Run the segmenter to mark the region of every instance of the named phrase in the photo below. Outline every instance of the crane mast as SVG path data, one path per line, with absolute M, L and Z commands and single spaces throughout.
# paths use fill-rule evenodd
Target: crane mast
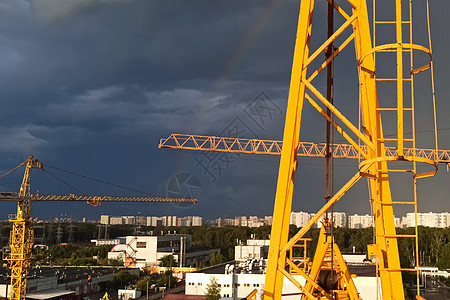
M 9 255 L 6 259 L 9 261 L 11 272 L 11 284 L 10 299 L 21 299 L 21 295 L 25 297 L 27 282 L 27 275 L 30 262 L 33 243 L 33 232 L 31 218 L 30 182 L 30 173 L 32 168 L 38 168 L 42 169 L 42 163 L 38 160 L 30 156 L 25 163 L 25 172 L 18 196 L 17 205 L 17 215 L 10 215 L 10 220 L 13 224 L 11 233 L 10 234 L 10 245 L 11 251 Z
M 401 0 L 391 1 L 394 5 L 395 19 L 390 21 L 383 20 L 383 24 L 393 25 L 395 29 L 395 41 L 390 44 L 375 45 L 372 40 L 366 1 L 347 1 L 351 7 L 351 13 L 346 12 L 332 0 L 335 9 L 345 19 L 339 28 L 317 49 L 310 55 L 310 46 L 315 0 L 302 0 L 300 6 L 300 10 L 283 140 L 274 210 L 274 214 L 264 295 L 268 299 L 281 299 L 283 280 L 286 277 L 301 290 L 304 298 L 329 297 L 330 293 L 338 292 L 336 298 L 358 299 L 359 295 L 348 289 L 347 294 L 342 287 L 330 287 L 325 292 L 317 288 L 317 281 L 321 270 L 329 270 L 326 261 L 340 260 L 338 247 L 334 243 L 333 236 L 326 235 L 326 225 L 322 228 L 311 271 L 303 276 L 306 280 L 306 285 L 302 285 L 285 271 L 285 264 L 292 264 L 286 254 L 311 227 L 317 221 L 362 178 L 367 178 L 369 184 L 370 200 L 374 214 L 377 266 L 377 275 L 380 279 L 381 287 L 376 289 L 381 293 L 383 299 L 404 299 L 401 271 L 410 271 L 400 266 L 397 238 L 415 238 L 417 255 L 417 227 L 414 235 L 396 235 L 393 208 L 393 204 L 410 204 L 417 211 L 416 183 L 418 179 L 434 175 L 437 169 L 437 161 L 416 156 L 415 125 L 414 120 L 414 75 L 427 69 L 432 69 L 431 58 L 428 67 L 414 68 L 413 51 L 423 52 L 431 57 L 431 50 L 412 43 L 412 11 L 410 2 L 408 21 L 404 20 Z M 358 167 L 358 171 L 319 211 L 294 237 L 288 239 L 289 223 L 295 177 L 298 167 L 297 156 L 302 113 L 305 98 L 351 145 L 357 148 L 363 157 Z M 359 81 L 359 93 L 358 98 L 362 120 L 361 124 L 355 125 L 326 98 L 313 83 L 316 76 L 331 63 L 338 53 L 344 49 L 351 40 L 354 40 Z M 413 200 L 406 203 L 392 200 L 389 178 L 395 173 L 409 173 L 413 174 L 414 193 Z M 380 53 L 395 53 L 395 69 L 388 74 L 396 74 L 392 77 L 383 77 L 382 73 L 375 65 L 375 56 Z M 345 40 L 310 76 L 308 69 L 321 53 L 336 41 L 338 37 Z M 390 83 L 396 91 L 396 102 L 383 99 L 384 106 L 380 105 L 376 85 L 381 82 Z M 392 112 L 396 115 L 395 134 L 394 138 L 386 138 L 383 131 L 383 125 L 389 129 L 389 123 L 382 123 L 381 113 Z M 397 148 L 397 156 L 386 156 L 386 148 L 389 144 Z M 417 163 L 431 166 L 433 171 L 422 173 L 418 172 Z M 413 132 L 411 137 L 405 138 L 405 120 L 412 120 L 409 125 Z M 402 35 L 405 24 L 409 27 L 409 41 L 405 41 Z M 404 150 L 407 143 L 414 151 L 409 157 Z M 381 23 L 375 16 L 374 7 L 373 26 Z M 366 145 L 367 153 L 356 146 L 360 144 Z M 409 103 L 405 96 L 408 87 L 411 96 Z M 408 67 L 403 56 L 406 53 L 410 58 Z M 326 113 L 324 108 L 333 114 L 336 122 Z M 346 29 L 351 26 L 354 30 L 350 35 Z M 346 272 L 346 266 L 342 264 L 338 267 Z M 416 272 L 418 272 L 418 260 L 416 260 Z M 404 73 L 409 74 L 407 79 Z
M 40 169 L 44 170 L 43 164 L 32 156 L 29 156 L 27 160 L 15 168 L 16 169 L 25 165 L 25 170 L 21 186 L 18 194 L 9 193 L 6 195 L 0 195 L 0 201 L 17 201 L 17 214 L 8 216 L 13 225 L 10 235 L 10 245 L 11 251 L 5 258 L 9 263 L 11 271 L 11 282 L 9 300 L 18 300 L 26 298 L 27 277 L 28 269 L 30 265 L 33 242 L 33 234 L 31 212 L 32 202 L 39 201 L 84 201 L 96 207 L 100 206 L 102 202 L 132 202 L 193 203 L 197 203 L 198 199 L 192 198 L 145 197 L 127 196 L 101 196 L 79 195 L 47 195 L 31 194 L 30 185 L 30 173 L 32 169 Z

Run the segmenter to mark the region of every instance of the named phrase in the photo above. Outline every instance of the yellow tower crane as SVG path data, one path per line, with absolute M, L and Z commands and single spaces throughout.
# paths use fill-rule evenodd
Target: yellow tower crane
M 171 134 L 169 137 L 160 139 L 159 148 L 182 149 L 186 150 L 207 151 L 271 155 L 279 156 L 284 142 L 276 140 L 250 139 L 244 138 L 222 137 L 185 134 Z M 422 149 L 404 148 L 404 153 L 408 156 L 415 156 L 436 161 L 438 163 L 450 164 L 450 150 L 432 149 Z M 304 142 L 299 142 L 297 156 L 306 157 L 326 157 L 326 143 Z M 332 157 L 337 158 L 362 159 L 363 157 L 356 147 L 349 144 L 331 144 L 332 152 Z M 398 157 L 398 149 L 395 147 L 385 147 L 385 156 L 394 157 Z M 359 147 L 365 152 L 367 151 L 366 147 L 362 145 Z
M 389 1 L 373 0 L 371 30 L 366 0 L 327 1 L 332 14 L 337 13 L 342 21 L 335 31 L 329 22 L 327 39 L 316 49 L 311 51 L 312 28 L 316 0 L 301 0 L 284 131 L 283 141 L 257 140 L 185 135 L 172 135 L 167 139 L 161 140 L 160 147 L 201 150 L 281 155 L 274 210 L 267 270 L 264 289 L 264 299 L 281 299 L 284 277 L 299 289 L 302 299 L 361 299 L 332 234 L 332 220 L 324 219 L 312 265 L 307 268 L 297 266 L 292 258 L 292 248 L 305 242 L 304 235 L 317 222 L 361 179 L 365 178 L 369 184 L 369 198 L 373 211 L 375 244 L 370 247 L 376 255 L 377 279 L 376 299 L 405 299 L 401 271 L 414 271 L 419 281 L 419 265 L 417 227 L 417 180 L 435 175 L 439 162 L 449 163 L 449 152 L 438 150 L 432 54 L 430 36 L 428 47 L 413 43 L 412 27 L 413 23 L 412 1 L 393 0 Z M 299 167 L 298 156 L 328 157 L 330 151 L 333 157 L 358 158 L 358 172 L 336 192 L 305 226 L 292 237 L 288 236 L 295 177 Z M 318 77 L 325 68 L 329 69 L 335 59 L 353 40 L 356 52 L 356 67 L 359 80 L 358 90 L 354 103 L 359 106 L 359 123 L 350 121 L 335 105 L 328 89 L 325 97 L 319 83 L 315 86 Z M 428 70 L 431 74 L 431 94 L 434 116 L 435 150 L 417 149 L 416 144 L 416 117 L 415 104 L 419 101 L 414 96 L 416 75 Z M 323 144 L 299 142 L 302 113 L 305 98 L 350 145 L 334 145 L 328 142 Z M 414 234 L 402 235 L 396 233 L 393 205 L 408 205 L 413 206 L 416 218 Z M 415 269 L 401 268 L 397 242 L 399 238 L 415 238 Z M 411 192 L 409 201 L 392 200 L 390 178 L 412 174 L 412 188 L 402 193 Z M 394 41 L 379 44 L 375 37 L 379 26 L 390 26 Z M 376 19 L 380 1 L 384 9 L 394 12 L 394 20 Z M 319 284 L 320 276 L 327 273 L 337 277 L 336 284 L 328 285 Z M 376 68 L 376 56 L 390 56 L 391 63 Z M 418 66 L 415 57 L 420 54 L 429 60 L 425 65 Z M 428 31 L 430 35 L 428 1 L 424 0 L 426 8 Z M 392 138 L 385 136 L 383 128 L 395 132 Z M 292 274 L 300 274 L 305 281 L 301 283 Z M 322 62 L 319 57 L 325 50 L 328 54 Z M 383 89 L 384 97 L 379 97 L 380 85 Z M 421 298 L 418 284 L 417 298 Z M 427 166 L 432 168 L 428 171 L 423 171 Z
M 31 194 L 30 187 L 30 173 L 32 169 L 44 169 L 42 162 L 30 156 L 27 160 L 11 171 L 25 165 L 25 171 L 19 193 L 16 195 L 10 193 L 4 194 L 0 194 L 0 201 L 17 201 L 17 214 L 8 216 L 13 225 L 10 237 L 10 246 L 11 250 L 6 259 L 9 263 L 11 271 L 11 288 L 9 298 L 11 300 L 26 299 L 27 275 L 28 269 L 30 265 L 33 242 L 33 234 L 31 214 L 31 210 L 32 202 L 39 201 L 86 201 L 87 203 L 97 207 L 103 202 L 154 202 L 197 203 L 197 199 L 185 198 L 149 197 L 121 196 L 100 196 L 78 195 L 47 195 Z

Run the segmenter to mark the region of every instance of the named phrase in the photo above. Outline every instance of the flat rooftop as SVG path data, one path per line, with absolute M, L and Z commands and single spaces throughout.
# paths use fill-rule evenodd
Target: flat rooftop
M 348 264 L 348 268 L 350 273 L 355 275 L 359 277 L 376 277 L 376 265 L 372 264 L 366 264 L 360 263 L 362 264 Z M 228 264 L 235 264 L 235 261 L 231 261 L 217 265 L 201 269 L 194 272 L 193 273 L 217 274 L 225 274 L 225 266 Z M 261 274 L 264 273 L 260 270 L 254 270 L 250 273 L 255 274 Z M 249 274 L 249 272 L 242 271 L 238 274 Z

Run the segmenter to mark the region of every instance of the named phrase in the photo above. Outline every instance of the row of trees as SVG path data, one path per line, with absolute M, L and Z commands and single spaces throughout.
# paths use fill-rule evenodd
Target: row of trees
M 211 256 L 211 265 L 234 259 L 234 246 L 252 237 L 259 239 L 269 239 L 270 226 L 264 226 L 257 228 L 230 226 L 221 227 L 203 226 L 202 227 L 144 228 L 144 231 L 152 231 L 159 234 L 162 230 L 165 233 L 175 231 L 180 234 L 192 234 L 192 245 L 209 249 L 221 249 Z M 421 265 L 428 266 L 437 266 L 445 269 L 450 267 L 450 228 L 439 228 L 419 227 L 419 260 Z M 52 263 L 72 265 L 107 264 L 106 259 L 110 246 L 94 247 L 82 247 L 69 244 L 65 246 L 55 245 L 46 250 L 42 250 L 36 254 L 37 260 L 43 263 L 51 261 Z M 367 245 L 375 242 L 372 228 L 357 229 L 341 228 L 335 228 L 334 233 L 335 239 L 342 252 L 367 252 Z M 415 240 L 410 238 L 398 238 L 402 267 L 415 267 Z M 110 227 L 111 236 L 124 235 L 129 235 L 133 234 L 134 227 L 130 225 L 119 225 Z M 317 241 L 319 229 L 311 229 L 306 236 L 312 238 L 312 242 L 308 246 L 308 255 L 312 257 Z M 414 234 L 414 227 L 405 229 L 397 229 L 397 234 Z M 91 235 L 95 235 L 95 224 L 86 224 L 85 230 L 92 229 Z M 298 228 L 291 224 L 290 231 L 290 236 L 294 235 Z M 92 260 L 93 255 L 98 257 L 96 261 Z
M 256 228 L 229 226 L 219 228 L 210 226 L 204 226 L 202 227 L 184 227 L 175 229 L 180 233 L 191 234 L 193 237 L 193 244 L 213 248 L 218 248 L 226 260 L 230 260 L 234 258 L 234 246 L 243 240 L 243 242 L 253 236 L 257 239 L 268 239 L 270 232 L 270 226 L 264 226 Z M 443 269 L 450 268 L 450 227 L 444 228 L 434 228 L 419 226 L 419 238 L 418 242 L 419 262 L 421 266 L 437 266 Z M 341 251 L 349 253 L 355 251 L 360 253 L 367 252 L 367 245 L 374 243 L 374 234 L 372 228 L 353 229 L 347 228 L 335 228 L 334 233 L 335 239 Z M 415 240 L 412 238 L 398 238 L 400 258 L 403 267 L 415 267 Z M 311 238 L 312 242 L 308 246 L 308 256 L 313 256 L 317 243 L 319 232 L 321 230 L 312 228 L 305 236 Z M 397 234 L 414 234 L 414 228 L 409 228 L 405 229 L 397 228 Z M 292 236 L 297 232 L 298 228 L 292 225 L 290 226 L 290 236 Z
M 33 255 L 33 262 L 36 264 L 66 265 L 77 266 L 85 266 L 108 265 L 107 255 L 113 246 L 109 245 L 90 247 L 71 244 L 65 245 L 55 245 L 51 246 L 47 249 L 36 249 Z
M 121 270 L 112 276 L 106 286 L 107 289 L 117 290 L 118 289 L 122 289 L 127 286 L 132 285 L 136 287 L 136 289 L 142 292 L 145 292 L 150 289 L 154 286 L 167 287 L 175 287 L 177 284 L 177 279 L 173 275 L 173 268 L 177 265 L 175 260 L 172 255 L 168 255 L 160 258 L 158 265 L 161 267 L 166 267 L 167 269 L 164 273 L 160 274 L 156 273 L 144 272 L 143 276 L 139 276 L 131 274 L 130 272 L 124 269 Z

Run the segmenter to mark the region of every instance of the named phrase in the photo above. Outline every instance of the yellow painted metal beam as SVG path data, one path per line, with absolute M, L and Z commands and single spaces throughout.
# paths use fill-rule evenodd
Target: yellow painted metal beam
M 281 155 L 283 142 L 275 140 L 236 138 L 179 134 L 172 134 L 167 138 L 161 139 L 158 147 L 162 148 L 183 149 L 187 150 L 210 151 L 240 153 L 274 155 Z M 440 163 L 450 163 L 450 150 L 404 148 L 404 157 L 412 157 L 423 158 Z M 362 159 L 367 156 L 359 153 L 367 153 L 366 147 L 362 145 L 355 146 L 351 144 L 333 144 L 333 158 L 339 158 Z M 326 151 L 326 143 L 304 142 L 299 142 L 297 155 L 305 157 L 325 157 Z M 398 152 L 396 147 L 385 147 L 384 157 L 398 158 Z M 334 126 L 346 139 L 346 133 L 334 122 Z M 309 96 L 305 93 L 305 97 L 309 100 Z M 312 103 L 316 106 L 315 100 L 310 103 Z M 0 200 L 9 200 L 5 198 Z M 15 198 L 10 199 L 15 200 Z
M 285 261 L 286 254 L 279 251 L 288 240 L 289 225 L 292 201 L 295 174 L 297 167 L 297 155 L 304 96 L 305 92 L 305 88 L 301 79 L 306 77 L 307 69 L 303 66 L 309 55 L 309 47 L 314 7 L 314 0 L 305 0 L 300 3 L 299 21 L 297 29 L 297 37 L 295 45 L 287 109 L 283 140 L 283 147 L 281 155 L 273 217 L 276 222 L 273 222 L 271 233 L 271 240 L 269 250 L 269 256 L 265 281 L 264 294 L 264 299 L 280 299 L 282 288 L 284 275 L 279 270 L 278 264 L 279 260 Z
M 333 7 L 345 17 L 344 23 L 309 57 L 312 20 L 315 0 L 301 0 L 288 101 L 283 142 L 260 140 L 232 139 L 212 137 L 206 138 L 171 136 L 177 145 L 168 145 L 168 140 L 161 142 L 160 147 L 201 150 L 264 154 L 281 154 L 274 211 L 274 216 L 264 294 L 265 299 L 281 299 L 283 277 L 287 278 L 300 289 L 305 299 L 318 297 L 317 290 L 325 297 L 329 297 L 329 292 L 317 288 L 316 279 L 322 268 L 332 268 L 333 263 L 327 265 L 323 263 L 325 256 L 329 255 L 332 262 L 336 259 L 339 266 L 338 271 L 342 272 L 347 291 L 339 290 L 339 295 L 354 299 L 360 298 L 338 247 L 335 253 L 329 254 L 329 246 L 335 244 L 322 231 L 313 266 L 308 274 L 299 268 L 291 261 L 286 259 L 287 253 L 324 214 L 352 187 L 364 176 L 369 180 L 370 199 L 373 209 L 376 245 L 373 249 L 378 259 L 378 275 L 380 279 L 383 299 L 403 299 L 402 278 L 400 265 L 397 238 L 407 236 L 396 234 L 393 210 L 393 205 L 404 203 L 392 201 L 389 173 L 410 172 L 414 177 L 414 202 L 404 204 L 413 204 L 417 213 L 417 198 L 415 184 L 417 179 L 432 176 L 437 172 L 437 162 L 450 162 L 448 153 L 438 151 L 438 148 L 432 150 L 416 149 L 414 133 L 412 138 L 405 138 L 404 133 L 405 123 L 404 113 L 409 111 L 412 115 L 411 127 L 414 132 L 414 74 L 428 69 L 432 70 L 432 62 L 428 65 L 414 69 L 412 55 L 414 49 L 431 55 L 431 51 L 422 46 L 412 44 L 412 36 L 409 43 L 403 43 L 403 25 L 410 26 L 410 36 L 412 31 L 412 20 L 403 22 L 401 0 L 394 1 L 395 21 L 376 22 L 374 6 L 373 12 L 374 38 L 376 24 L 395 24 L 396 39 L 394 43 L 377 46 L 372 45 L 366 0 L 348 0 L 352 7 L 352 14 L 347 14 L 331 0 Z M 337 131 L 349 141 L 348 149 L 355 150 L 342 155 L 333 153 L 333 157 L 350 157 L 360 159 L 359 172 L 348 181 L 319 211 L 307 224 L 288 241 L 289 217 L 291 209 L 295 174 L 297 170 L 297 156 L 323 157 L 327 151 L 321 152 L 326 146 L 321 147 L 316 144 L 299 143 L 299 138 L 304 97 L 308 100 Z M 356 126 L 327 99 L 312 82 L 335 58 L 337 54 L 347 46 L 354 39 L 359 81 L 360 124 Z M 391 52 L 396 54 L 396 65 L 389 66 L 396 72 L 396 78 L 377 78 L 375 63 L 375 55 L 381 52 Z M 351 24 L 354 32 L 347 37 L 335 53 L 319 64 L 319 68 L 307 78 L 307 69 L 333 41 L 340 37 Z M 380 107 L 378 102 L 377 81 L 396 83 L 396 100 L 387 107 Z M 396 129 L 396 136 L 392 138 L 384 138 L 381 114 L 387 111 L 397 112 Z M 296 272 L 306 278 L 305 287 L 301 286 L 286 269 L 286 263 Z M 403 54 L 411 54 L 410 78 L 404 78 L 405 66 L 403 62 Z M 406 80 L 411 83 L 411 106 L 405 105 L 404 88 Z M 427 164 L 435 169 L 419 174 L 416 166 L 417 162 Z M 351 132 L 345 132 L 334 120 L 338 118 Z M 305 92 L 306 87 L 321 102 L 317 102 Z M 325 107 L 333 114 L 332 119 L 321 106 Z M 397 162 L 409 162 L 407 168 Z M 406 148 L 404 143 L 413 144 L 412 148 Z M 352 134 L 361 141 L 357 142 L 349 134 Z M 395 147 L 386 147 L 385 142 L 391 145 L 395 143 Z M 388 168 L 388 163 L 397 165 L 393 168 Z M 333 150 L 341 147 L 333 144 Z M 410 19 L 412 18 L 410 1 Z

